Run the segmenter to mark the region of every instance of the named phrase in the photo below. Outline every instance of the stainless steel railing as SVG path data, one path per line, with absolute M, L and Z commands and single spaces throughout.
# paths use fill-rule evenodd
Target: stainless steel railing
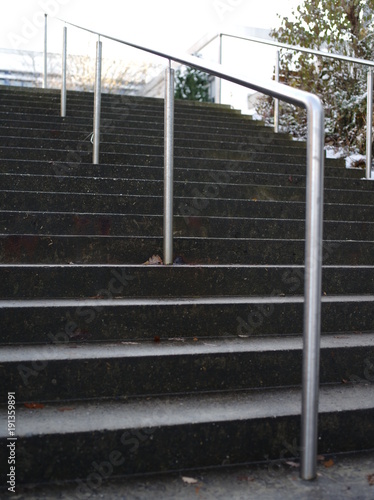
M 166 264 L 172 264 L 173 248 L 173 148 L 174 98 L 172 61 L 195 68 L 216 76 L 306 109 L 307 115 L 307 161 L 306 208 L 305 260 L 303 373 L 302 377 L 301 440 L 301 467 L 300 476 L 307 481 L 316 477 L 318 428 L 319 364 L 321 312 L 322 250 L 324 153 L 324 110 L 319 98 L 309 93 L 270 80 L 265 82 L 250 81 L 240 73 L 227 70 L 221 65 L 203 61 L 197 57 L 161 51 L 99 33 L 60 19 L 64 23 L 102 37 L 164 58 L 170 63 L 166 73 L 165 112 L 164 174 L 164 260 Z M 95 86 L 95 111 L 96 117 L 94 127 L 94 160 L 98 161 L 100 100 L 98 94 L 100 93 L 101 41 L 97 41 L 96 81 Z
M 366 133 L 366 179 L 371 179 L 372 153 L 372 138 L 373 116 L 373 74 L 374 62 L 368 60 L 321 51 L 298 46 L 295 46 L 261 38 L 249 36 L 241 36 L 225 33 L 219 33 L 209 39 L 204 45 L 204 47 L 215 39 L 219 37 L 220 43 L 220 55 L 222 52 L 222 37 L 227 37 L 276 47 L 297 52 L 302 52 L 317 56 L 353 63 L 368 67 L 367 84 L 367 110 Z M 279 129 L 279 113 L 278 102 L 276 99 L 274 110 L 274 129 L 277 133 Z M 279 50 L 276 57 L 275 72 L 275 80 L 279 82 Z

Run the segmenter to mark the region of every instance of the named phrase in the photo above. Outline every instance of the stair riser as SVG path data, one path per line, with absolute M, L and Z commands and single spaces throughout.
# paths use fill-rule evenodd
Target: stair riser
M 176 113 L 174 122 L 176 127 L 187 128 L 191 128 L 196 126 L 204 128 L 209 128 L 211 132 L 215 130 L 225 130 L 229 131 L 238 130 L 249 133 L 252 130 L 262 129 L 260 125 L 250 120 L 244 120 L 240 117 L 236 118 L 226 117 L 218 118 L 215 116 L 205 119 L 202 114 L 191 114 L 185 115 Z M 17 112 L 0 112 L 0 119 L 3 125 L 13 122 L 21 121 L 26 123 L 35 120 L 35 122 L 52 123 L 58 123 L 62 121 L 66 124 L 78 124 L 83 127 L 88 126 L 93 126 L 93 113 L 87 114 L 81 113 L 74 115 L 69 115 L 63 118 L 60 117 L 60 112 L 57 107 L 48 114 L 34 113 L 23 113 L 21 109 Z M 111 112 L 101 112 L 102 126 L 111 128 L 120 127 L 124 125 L 136 128 L 150 128 L 163 130 L 164 118 L 163 114 L 154 116 L 150 113 L 142 115 L 140 114 L 134 118 L 134 114 L 130 114 L 131 110 L 125 109 L 122 113 L 114 114 Z
M 0 185 L 2 190 L 15 190 L 24 191 L 42 190 L 51 192 L 62 191 L 71 192 L 73 182 L 74 192 L 87 192 L 131 194 L 141 187 L 152 195 L 159 194 L 160 189 L 154 189 L 155 184 L 151 181 L 159 181 L 162 193 L 163 186 L 163 167 L 134 167 L 130 170 L 123 168 L 119 178 L 110 178 L 107 172 L 107 177 L 103 178 L 97 177 L 98 171 L 93 179 L 82 175 L 78 166 L 75 170 L 76 177 L 72 178 L 63 166 L 58 173 L 59 167 L 55 168 L 49 164 L 46 174 L 39 173 L 35 175 L 25 174 L 18 175 L 10 173 L 0 174 Z M 176 191 L 180 190 L 178 183 L 188 184 L 201 182 L 202 186 L 190 185 L 201 191 L 210 187 L 211 192 L 215 186 L 217 190 L 230 192 L 233 186 L 250 184 L 259 185 L 293 187 L 305 187 L 306 179 L 305 175 L 295 175 L 276 173 L 265 173 L 234 171 L 211 171 L 207 169 L 195 169 L 195 170 L 176 168 L 174 173 L 175 187 Z M 325 189 L 340 189 L 372 192 L 370 183 L 359 180 L 336 178 L 328 178 L 325 182 Z M 129 178 L 125 177 L 128 172 Z
M 97 297 L 99 291 L 107 288 L 109 283 L 122 278 L 126 285 L 119 283 L 114 287 L 117 291 L 112 291 L 113 297 L 196 297 L 196 283 L 199 283 L 199 293 L 203 296 L 260 296 L 271 295 L 275 290 L 287 296 L 304 294 L 304 267 L 196 267 L 180 265 L 175 266 L 105 267 L 93 267 L 87 268 L 75 266 L 53 267 L 12 267 L 8 269 L 1 269 L 0 299 L 75 298 Z M 323 268 L 323 280 L 322 291 L 328 295 L 359 294 L 371 294 L 374 289 L 374 270 L 370 268 L 329 268 Z
M 121 217 L 118 212 L 126 212 L 126 215 L 134 215 L 141 214 L 145 215 L 162 214 L 163 204 L 161 197 L 128 197 L 128 202 L 126 206 L 112 203 L 106 203 L 106 198 L 97 198 L 96 213 L 85 212 L 84 209 L 91 206 L 88 201 L 82 206 L 69 202 L 72 198 L 67 195 L 62 201 L 62 195 L 56 195 L 56 204 L 51 198 L 50 205 L 50 214 L 40 211 L 31 212 L 32 203 L 22 211 L 22 204 L 16 205 L 14 201 L 14 195 L 8 192 L 2 192 L 5 201 L 2 205 L 3 211 L 0 211 L 0 218 L 3 226 L 10 227 L 11 221 L 16 221 L 18 227 L 26 223 L 29 230 L 33 226 L 41 225 L 45 226 L 45 221 L 55 218 L 57 224 L 60 218 L 72 221 L 81 219 L 94 226 L 104 215 L 108 218 L 115 217 Z M 251 217 L 255 219 L 289 219 L 305 221 L 305 204 L 301 202 L 281 202 L 263 201 L 249 202 L 245 200 L 238 200 L 185 198 L 181 199 L 176 197 L 174 213 L 183 217 L 186 225 L 194 225 L 198 220 L 199 215 L 203 217 Z M 349 221 L 366 222 L 374 220 L 374 206 L 360 206 L 358 211 L 353 205 L 325 204 L 324 211 L 324 221 Z M 34 199 L 33 195 L 22 193 L 29 201 Z M 202 210 L 203 202 L 206 206 Z M 42 206 L 39 202 L 36 206 Z M 18 229 L 14 232 L 19 233 Z
M 163 215 L 140 216 L 127 214 L 122 216 L 97 216 L 77 215 L 57 216 L 40 214 L 35 216 L 27 214 L 20 217 L 7 215 L 5 220 L 0 222 L 0 230 L 3 234 L 54 235 L 75 235 L 148 236 L 161 237 L 163 233 Z M 237 218 L 239 219 L 198 217 L 186 221 L 184 217 L 174 216 L 174 236 L 179 237 L 197 237 L 254 238 L 279 239 L 283 238 L 292 239 L 303 239 L 305 235 L 305 225 L 304 220 L 261 219 Z M 370 241 L 374 240 L 374 223 L 344 222 L 324 222 L 324 240 L 363 240 Z
M 0 167 L 1 173 L 73 176 L 91 176 L 105 178 L 114 178 L 163 179 L 163 166 L 133 166 L 106 164 L 96 165 L 85 163 L 81 157 L 79 161 L 66 161 L 52 164 L 48 161 L 34 160 L 19 160 L 13 159 L 2 160 Z M 174 170 L 176 178 L 181 175 L 183 179 L 195 180 L 194 175 L 202 175 L 210 183 L 221 178 L 229 181 L 237 175 L 249 175 L 253 173 L 261 174 L 261 178 L 266 177 L 265 170 L 269 175 L 274 174 L 285 176 L 288 180 L 290 176 L 305 177 L 306 164 L 285 164 L 275 163 L 266 167 L 262 162 L 248 162 L 219 160 L 215 161 L 208 159 L 196 166 L 197 160 L 186 160 L 179 158 Z M 340 168 L 326 167 L 326 182 L 335 177 L 344 178 L 354 175 L 354 179 L 347 179 L 347 181 L 352 180 L 354 186 L 361 188 L 368 183 L 361 182 L 362 170 L 353 171 Z
M 51 476 L 55 481 L 67 479 L 76 480 L 77 487 L 75 493 L 78 498 L 85 498 L 95 492 L 99 491 L 104 479 L 133 474 L 207 467 L 267 460 L 299 456 L 299 446 L 292 454 L 292 443 L 298 442 L 300 434 L 300 416 L 290 416 L 249 421 L 245 420 L 221 422 L 132 429 L 123 428 L 119 431 L 93 432 L 48 436 L 48 446 L 44 439 L 39 436 L 24 438 L 17 443 L 17 478 L 18 484 L 50 481 Z M 367 444 L 374 441 L 373 411 L 360 410 L 330 414 L 321 414 L 319 420 L 319 436 L 318 450 L 321 454 L 336 451 L 343 452 L 367 448 Z M 2 440 L 1 445 L 2 455 L 1 466 L 6 470 L 6 442 Z M 272 466 L 269 462 L 269 472 Z
M 175 146 L 195 147 L 199 148 L 204 147 L 222 149 L 244 149 L 249 145 L 260 142 L 266 146 L 278 146 L 291 147 L 297 152 L 302 153 L 305 149 L 305 143 L 297 141 L 290 143 L 289 138 L 275 137 L 264 130 L 260 129 L 250 134 L 246 133 L 228 137 L 226 133 L 219 134 L 197 133 L 190 132 L 188 133 L 175 131 L 174 138 L 174 142 Z M 37 140 L 43 139 L 45 141 L 51 140 L 66 141 L 81 141 L 86 139 L 88 134 L 83 134 L 81 128 L 74 129 L 73 125 L 70 131 L 60 127 L 56 127 L 56 130 L 46 129 L 38 129 L 19 126 L 20 127 L 0 127 L 0 135 L 2 138 L 2 144 L 6 146 L 6 141 L 19 137 Z M 162 147 L 164 134 L 163 130 L 154 131 L 150 130 L 149 132 L 145 129 L 143 135 L 140 129 L 137 134 L 131 129 L 122 129 L 122 134 L 116 133 L 116 130 L 107 130 L 104 125 L 104 129 L 100 135 L 101 143 L 117 143 L 158 145 Z
M 52 89 L 3 87 L 1 90 L 1 94 L 4 99 L 9 99 L 16 103 L 22 101 L 31 102 L 42 101 L 59 103 L 61 99 L 61 91 L 58 89 Z M 152 107 L 163 107 L 163 100 L 159 98 L 118 94 L 112 93 L 102 92 L 101 98 L 102 103 L 114 107 L 121 104 L 135 108 L 139 106 Z M 229 112 L 235 114 L 239 112 L 237 110 L 233 110 L 231 106 L 227 104 L 213 104 L 204 102 L 180 100 L 178 98 L 175 103 L 182 108 L 189 109 L 214 110 L 225 113 Z M 67 100 L 78 105 L 83 104 L 93 104 L 94 99 L 94 95 L 93 91 L 81 91 L 67 90 Z
M 155 337 L 165 339 L 177 337 L 192 338 L 207 338 L 228 337 L 288 334 L 300 334 L 303 329 L 303 303 L 268 303 L 204 305 L 199 304 L 152 306 L 143 305 L 113 306 L 105 306 L 98 300 L 93 303 L 54 307 L 28 307 L 11 309 L 5 306 L 0 309 L 0 315 L 2 330 L 0 341 L 5 344 L 52 343 L 60 338 L 72 341 L 127 341 L 138 340 L 153 341 Z M 343 332 L 352 331 L 365 332 L 373 330 L 372 314 L 373 302 L 346 302 L 322 303 L 322 332 Z M 99 296 L 112 297 L 110 290 L 104 288 L 98 291 Z M 274 290 L 273 294 L 278 296 L 278 290 Z
M 209 141 L 187 141 L 179 139 L 174 142 L 174 150 L 176 156 L 185 156 L 192 155 L 191 148 L 193 148 L 193 157 L 200 157 L 208 154 L 213 155 L 220 153 L 228 155 L 227 151 L 231 151 L 235 157 L 240 151 L 246 154 L 256 152 L 271 152 L 275 145 L 264 142 L 256 141 L 246 142 L 226 143 L 223 141 L 207 142 Z M 112 152 L 114 147 L 117 152 L 125 151 L 125 153 L 159 155 L 164 153 L 163 137 L 159 139 L 156 144 L 151 145 L 147 138 L 138 139 L 138 141 L 127 141 L 125 137 L 118 136 L 118 141 L 114 141 L 113 138 L 104 134 L 101 138 L 100 150 L 103 154 L 107 152 Z M 61 150 L 91 152 L 92 148 L 90 140 L 86 139 L 83 144 L 81 140 L 71 140 L 49 139 L 24 136 L 22 143 L 23 148 L 52 150 L 51 149 Z M 282 145 L 282 152 L 286 155 L 297 155 L 305 158 L 305 151 L 299 147 L 294 147 L 289 143 Z M 20 138 L 16 137 L 10 137 L 0 137 L 2 147 L 19 147 Z
M 113 264 L 140 264 L 146 261 L 153 254 L 163 255 L 163 242 L 161 238 L 134 238 L 118 237 L 52 236 L 30 236 L 14 235 L 4 236 L 0 235 L 0 263 L 57 264 L 79 263 L 90 264 L 102 263 Z M 284 265 L 295 264 L 300 265 L 304 264 L 305 244 L 303 240 L 257 240 L 253 239 L 237 240 L 233 248 L 232 240 L 174 238 L 174 257 L 183 255 L 187 262 L 198 264 L 269 264 Z M 324 243 L 323 257 L 325 263 L 340 265 L 374 265 L 374 243 L 362 241 L 332 241 Z
M 258 151 L 239 151 L 201 150 L 200 152 L 193 149 L 189 150 L 175 150 L 175 161 L 176 165 L 185 166 L 180 162 L 179 158 L 189 159 L 189 163 L 193 158 L 201 162 L 204 158 L 211 159 L 246 161 L 255 161 L 289 163 L 302 163 L 304 159 L 304 155 L 291 155 L 262 151 L 259 146 Z M 90 159 L 92 146 L 89 142 L 85 142 L 79 150 L 75 149 L 71 150 L 61 150 L 45 149 L 41 150 L 29 148 L 0 148 L 0 156 L 10 159 L 21 159 L 66 162 L 88 162 Z M 164 158 L 162 149 L 157 156 L 151 150 L 144 153 L 131 153 L 126 152 L 127 148 L 114 145 L 109 147 L 111 152 L 102 151 L 100 155 L 100 162 L 103 163 L 163 166 Z
M 136 203 L 139 208 L 139 213 L 148 213 L 147 199 L 153 195 L 144 188 L 144 192 L 138 190 L 138 195 L 126 196 L 122 193 L 103 195 L 99 194 L 79 193 L 79 198 L 75 194 L 66 192 L 58 193 L 38 191 L 30 192 L 24 192 L 2 191 L 0 201 L 0 210 L 41 211 L 72 211 L 80 213 L 89 212 L 100 213 L 104 212 L 117 213 L 127 213 L 129 204 Z M 211 208 L 207 211 L 215 215 L 226 216 L 231 213 L 225 206 L 231 203 L 230 198 L 235 193 L 240 196 L 242 201 L 248 200 L 248 206 L 259 201 L 290 201 L 303 202 L 305 198 L 305 188 L 247 185 L 225 185 L 221 186 L 214 184 L 192 184 L 182 183 L 175 187 L 175 214 L 188 218 L 204 216 L 210 204 L 214 202 L 215 197 L 220 200 L 214 206 L 221 205 L 220 210 L 212 212 Z M 367 205 L 374 205 L 374 197 L 372 193 L 363 191 L 358 195 L 355 191 L 326 190 L 324 198 L 325 203 L 344 203 L 359 206 L 360 202 Z M 139 182 L 138 187 L 145 187 L 147 183 Z M 177 196 L 183 196 L 185 200 L 179 201 Z M 161 189 L 159 181 L 156 188 Z M 249 210 L 245 215 L 250 214 Z M 144 198 L 136 200 L 142 196 Z
M 196 121 L 198 126 L 209 126 L 209 122 L 215 125 L 227 128 L 227 125 L 243 127 L 244 130 L 248 124 L 248 129 L 260 129 L 264 126 L 246 116 L 234 113 L 230 114 L 219 112 L 218 113 L 213 110 L 185 110 L 176 106 L 174 114 L 175 123 L 183 123 L 183 121 Z M 122 122 L 127 118 L 132 122 L 135 113 L 140 122 L 146 123 L 157 124 L 163 123 L 164 119 L 164 109 L 159 107 L 144 107 L 140 106 L 133 109 L 129 106 L 115 106 L 112 108 L 107 105 L 102 105 L 101 110 L 101 117 L 105 120 L 109 120 L 113 122 Z M 14 106 L 9 108 L 0 106 L 0 119 L 6 119 L 10 117 L 15 120 L 19 119 L 22 115 L 28 118 L 34 116 L 39 120 L 43 120 L 45 116 L 47 122 L 52 117 L 58 120 L 62 118 L 60 115 L 60 107 L 58 103 L 46 108 L 33 107 L 18 107 Z M 71 121 L 75 120 L 89 122 L 93 123 L 93 103 L 92 106 L 84 107 L 77 106 L 68 108 L 64 119 Z
M 230 132 L 227 128 L 205 127 L 196 124 L 192 127 L 184 126 L 183 122 L 175 126 L 174 135 L 176 139 L 181 140 L 186 138 L 190 140 L 230 142 L 234 143 L 241 142 L 245 144 L 259 139 L 265 144 L 277 144 L 291 146 L 297 148 L 302 152 L 305 148 L 305 142 L 291 142 L 286 134 L 278 134 L 274 136 L 272 130 L 266 127 L 257 127 L 252 130 L 236 128 Z M 84 140 L 92 134 L 93 126 L 90 120 L 80 124 L 73 120 L 68 122 L 64 119 L 58 119 L 54 121 L 43 122 L 42 120 L 17 120 L 10 117 L 1 121 L 2 130 L 5 130 L 4 136 L 12 135 L 8 130 L 21 130 L 25 131 L 23 135 L 27 138 L 31 132 L 35 137 L 43 137 L 53 139 L 61 139 L 68 130 L 73 136 L 73 140 Z M 149 136 L 156 138 L 164 138 L 164 126 L 153 127 L 151 123 L 140 123 L 127 121 L 123 123 L 113 123 L 109 120 L 101 120 L 101 136 L 110 140 L 113 136 L 122 138 Z M 16 136 L 20 133 L 15 131 Z
M 140 111 L 145 110 L 163 113 L 164 105 L 163 99 L 157 98 L 140 98 L 133 96 L 129 97 L 125 96 L 107 95 L 103 93 L 101 96 L 101 101 L 102 109 L 109 109 L 115 111 L 122 108 Z M 53 96 L 39 95 L 36 99 L 32 100 L 26 96 L 19 96 L 15 97 L 2 91 L 2 98 L 0 106 L 5 110 L 10 107 L 23 109 L 40 110 L 60 109 L 61 97 L 60 92 Z M 175 109 L 180 112 L 195 113 L 203 112 L 204 115 L 233 116 L 242 116 L 239 110 L 232 109 L 229 105 L 213 106 L 209 103 L 190 103 L 177 99 L 175 102 Z M 92 112 L 94 104 L 94 93 L 84 97 L 72 95 L 67 92 L 67 109 L 79 111 Z M 244 115 L 246 119 L 253 120 L 250 116 Z
M 16 393 L 18 403 L 32 401 L 45 402 L 108 398 L 117 400 L 124 397 L 190 393 L 210 391 L 231 391 L 249 389 L 301 386 L 302 364 L 302 350 L 260 352 L 238 352 L 207 354 L 171 355 L 116 358 L 106 358 L 105 354 L 99 359 L 59 360 L 58 349 L 55 358 L 40 356 L 38 361 L 23 360 L 16 362 L 2 362 L 0 369 L 4 390 L 1 398 L 6 401 L 8 388 Z M 370 349 L 363 347 L 354 347 L 335 349 L 322 349 L 320 360 L 320 383 L 327 384 L 355 383 L 360 379 L 364 381 L 365 360 L 374 359 L 374 346 Z

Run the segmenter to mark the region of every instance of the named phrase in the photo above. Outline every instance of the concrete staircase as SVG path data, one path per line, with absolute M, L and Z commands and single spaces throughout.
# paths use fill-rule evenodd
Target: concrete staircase
M 305 147 L 224 106 L 177 102 L 175 133 L 175 265 L 144 265 L 152 255 L 162 255 L 163 104 L 162 100 L 103 95 L 101 165 L 92 165 L 92 94 L 68 92 L 68 118 L 59 118 L 59 94 L 53 90 L 1 88 L 0 93 L 0 148 L 1 224 L 0 245 L 1 403 L 0 452 L 2 485 L 8 468 L 7 393 L 16 393 L 17 484 L 74 480 L 80 493 L 92 490 L 103 478 L 298 457 L 300 432 L 305 188 Z M 319 453 L 336 453 L 374 448 L 374 184 L 360 180 L 362 172 L 345 169 L 341 161 L 326 160 Z

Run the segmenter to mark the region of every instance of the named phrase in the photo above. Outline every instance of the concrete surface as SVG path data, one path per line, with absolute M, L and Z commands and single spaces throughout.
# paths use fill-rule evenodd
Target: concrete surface
M 30 500 L 83 499 L 163 500 L 224 500 L 228 499 L 235 500 L 257 499 L 264 500 L 297 500 L 344 499 L 365 500 L 374 499 L 374 450 L 354 455 L 343 455 L 320 458 L 317 470 L 318 475 L 315 481 L 306 482 L 299 479 L 299 471 L 296 461 L 282 464 L 275 462 L 260 465 L 235 467 L 201 471 L 193 471 L 137 478 L 116 479 L 110 482 L 99 479 L 99 475 L 88 478 L 84 482 L 42 487 L 19 488 L 9 498 Z M 7 494 L 3 496 L 0 491 L 0 498 L 8 498 Z

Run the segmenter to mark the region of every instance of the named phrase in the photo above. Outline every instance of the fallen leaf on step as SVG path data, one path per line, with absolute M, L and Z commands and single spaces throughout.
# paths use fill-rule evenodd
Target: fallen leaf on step
M 329 468 L 333 466 L 334 465 L 334 461 L 331 459 L 328 460 L 323 462 L 323 465 L 327 468 Z
M 158 336 L 154 336 L 154 342 L 159 343 L 161 340 L 162 339 Z
M 292 466 L 290 467 L 296 468 L 300 467 L 300 464 L 293 461 L 287 461 L 286 464 Z
M 254 477 L 245 475 L 241 476 L 238 476 L 237 479 L 239 481 L 252 482 L 254 481 Z
M 161 265 L 164 263 L 159 255 L 153 255 L 143 264 L 148 265 Z
M 43 409 L 44 407 L 44 405 L 39 403 L 24 403 L 24 406 L 29 409 Z
M 198 480 L 190 477 L 182 476 L 183 483 L 184 482 L 188 484 L 194 484 L 198 483 Z
M 84 341 L 92 337 L 92 334 L 88 331 L 84 329 L 79 329 L 79 328 L 70 336 L 70 340 L 77 341 Z
M 370 486 L 374 486 L 374 473 L 369 475 L 368 474 L 367 478 Z

